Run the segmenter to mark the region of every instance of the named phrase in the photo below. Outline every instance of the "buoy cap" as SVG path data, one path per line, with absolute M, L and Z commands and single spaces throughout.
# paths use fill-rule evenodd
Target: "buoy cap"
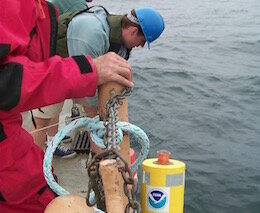
M 157 151 L 157 159 L 158 157 L 157 163 L 160 164 L 169 164 L 169 160 L 170 152 L 167 150 L 161 150 Z

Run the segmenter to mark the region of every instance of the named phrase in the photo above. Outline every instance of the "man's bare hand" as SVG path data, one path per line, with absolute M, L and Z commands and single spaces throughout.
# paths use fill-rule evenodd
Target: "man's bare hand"
M 98 85 L 101 85 L 108 82 L 116 82 L 124 86 L 131 87 L 133 87 L 132 76 L 132 69 L 131 67 L 126 60 L 121 57 L 115 53 L 114 52 L 110 52 L 106 54 L 93 59 L 94 64 L 96 65 L 98 77 Z

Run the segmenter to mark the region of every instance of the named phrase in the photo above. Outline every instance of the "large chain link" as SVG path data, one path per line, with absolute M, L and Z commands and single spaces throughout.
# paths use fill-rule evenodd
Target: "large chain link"
M 108 149 L 94 156 L 92 160 L 87 167 L 88 167 L 88 174 L 90 179 L 89 181 L 89 185 L 87 194 L 86 199 L 88 206 L 93 206 L 97 203 L 98 208 L 105 211 L 105 200 L 104 191 L 102 187 L 102 181 L 101 176 L 99 170 L 99 166 L 101 161 L 107 159 L 115 159 L 118 165 L 118 169 L 121 174 L 124 181 L 124 192 L 128 199 L 128 203 L 125 210 L 126 213 L 129 213 L 131 207 L 135 212 L 140 213 L 141 209 L 140 205 L 136 199 L 137 185 L 137 181 L 133 178 L 131 170 L 128 165 L 128 164 L 122 157 L 119 152 L 115 149 Z M 93 189 L 95 195 L 95 199 L 91 204 L 90 199 L 90 194 Z
M 87 205 L 89 206 L 93 206 L 97 203 L 97 207 L 102 210 L 105 211 L 105 198 L 103 186 L 100 172 L 99 171 L 100 162 L 103 160 L 115 157 L 111 154 L 114 154 L 110 151 L 112 150 L 106 150 L 94 156 L 93 158 L 87 166 L 88 170 L 89 181 L 88 190 L 86 198 Z M 91 191 L 94 191 L 95 197 L 92 203 L 90 200 L 91 192 Z
M 123 184 L 124 190 L 124 192 L 128 199 L 128 203 L 126 206 L 125 213 L 129 213 L 131 207 L 136 213 L 140 213 L 141 212 L 141 208 L 140 203 L 136 200 L 137 186 L 137 180 L 134 178 L 133 177 L 131 170 L 129 167 L 128 163 L 121 157 L 119 153 L 117 153 L 117 154 L 120 159 L 120 160 L 125 164 L 119 167 L 119 171 L 121 172 L 122 177 L 124 181 L 124 186 Z

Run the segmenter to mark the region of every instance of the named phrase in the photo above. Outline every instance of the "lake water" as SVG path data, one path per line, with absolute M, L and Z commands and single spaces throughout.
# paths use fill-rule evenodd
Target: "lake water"
M 185 0 L 179 1 L 167 0 L 120 0 L 108 1 L 94 0 L 92 4 L 102 4 L 111 12 L 118 13 L 126 13 L 132 8 L 140 6 L 152 6 L 161 12 L 165 20 L 166 28 L 160 39 L 151 44 L 150 50 L 145 47 L 134 50 L 129 61 L 133 67 L 135 87 L 133 93 L 129 98 L 129 118 L 130 122 L 142 128 L 150 138 L 151 144 L 150 157 L 156 157 L 156 151 L 163 148 L 171 151 L 171 157 L 186 162 L 185 200 L 184 211 L 188 213 L 193 212 L 260 212 L 260 0 Z

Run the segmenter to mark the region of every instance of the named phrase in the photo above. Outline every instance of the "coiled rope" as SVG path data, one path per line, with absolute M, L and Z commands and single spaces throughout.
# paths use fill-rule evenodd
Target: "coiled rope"
M 95 144 L 102 148 L 105 147 L 104 143 L 103 138 L 106 132 L 106 130 L 104 126 L 104 122 L 99 120 L 99 115 L 94 118 L 90 118 L 86 117 L 77 119 L 73 121 L 62 129 L 56 134 L 51 142 L 48 146 L 45 153 L 43 165 L 43 169 L 45 178 L 47 183 L 54 192 L 59 195 L 65 195 L 70 193 L 58 184 L 55 180 L 52 173 L 52 166 L 53 154 L 59 144 L 64 137 L 73 130 L 80 127 L 85 127 L 87 131 L 91 133 L 91 138 Z M 133 134 L 133 135 L 141 146 L 141 151 L 135 161 L 131 168 L 132 171 L 135 171 L 145 158 L 148 156 L 150 144 L 149 140 L 146 134 L 143 130 L 136 126 L 127 122 L 120 122 L 120 120 L 117 124 L 119 129 L 119 140 L 121 145 L 124 131 Z M 96 212 L 102 212 L 101 210 L 95 209 Z M 93 195 L 90 199 L 94 199 Z

